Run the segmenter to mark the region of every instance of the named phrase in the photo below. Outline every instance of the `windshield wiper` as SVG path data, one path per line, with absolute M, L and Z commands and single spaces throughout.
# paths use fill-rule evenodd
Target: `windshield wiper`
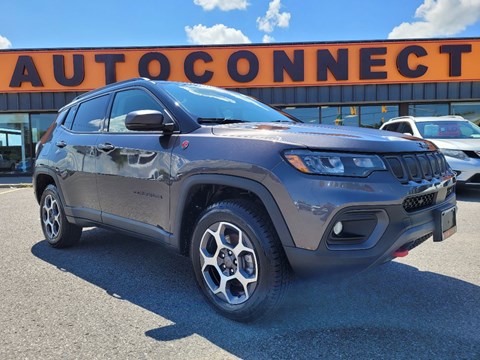
M 238 119 L 222 118 L 217 118 L 211 117 L 213 118 L 198 118 L 198 123 L 201 124 L 223 124 L 238 123 L 242 123 L 246 122 L 246 121 Z

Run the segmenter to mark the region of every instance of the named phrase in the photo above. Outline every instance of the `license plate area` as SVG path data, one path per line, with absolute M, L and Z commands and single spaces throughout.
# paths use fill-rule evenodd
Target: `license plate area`
M 446 239 L 456 233 L 457 228 L 456 217 L 457 208 L 458 207 L 454 206 L 450 208 L 445 210 L 439 210 L 436 212 L 435 225 L 435 229 L 433 239 L 433 241 L 437 242 L 442 241 Z

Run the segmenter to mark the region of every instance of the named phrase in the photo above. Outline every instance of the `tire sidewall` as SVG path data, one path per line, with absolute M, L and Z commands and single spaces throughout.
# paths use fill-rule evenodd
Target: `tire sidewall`
M 262 237 L 266 235 L 264 229 L 258 224 L 258 220 L 253 217 L 247 212 L 240 207 L 228 206 L 231 204 L 219 203 L 206 210 L 197 223 L 193 233 L 190 253 L 194 271 L 197 282 L 202 292 L 207 298 L 212 306 L 223 315 L 235 320 L 240 320 L 251 317 L 255 313 L 259 312 L 263 306 L 269 295 L 269 291 L 273 288 L 273 280 L 274 276 L 269 259 L 269 254 L 270 246 Z M 228 222 L 240 228 L 248 237 L 254 247 L 254 251 L 257 261 L 257 283 L 254 292 L 246 302 L 236 305 L 229 304 L 221 299 L 211 291 L 205 281 L 201 270 L 200 251 L 199 249 L 201 240 L 205 232 L 209 227 L 218 222 Z

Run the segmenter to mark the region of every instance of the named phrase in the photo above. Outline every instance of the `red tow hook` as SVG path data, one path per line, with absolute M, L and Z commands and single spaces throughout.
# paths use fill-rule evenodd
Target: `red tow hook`
M 403 249 L 400 249 L 396 250 L 393 254 L 394 257 L 406 257 L 409 253 L 410 252 L 406 249 L 402 250 Z

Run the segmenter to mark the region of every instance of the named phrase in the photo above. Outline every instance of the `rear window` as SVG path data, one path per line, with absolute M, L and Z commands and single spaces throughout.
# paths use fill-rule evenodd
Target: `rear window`
M 71 129 L 76 112 L 77 108 L 77 106 L 70 108 L 67 115 L 65 119 L 64 118 L 63 126 L 67 128 L 67 129 Z
M 395 132 L 398 132 L 399 126 L 403 124 L 401 122 L 398 122 L 394 123 L 385 125 L 384 130 Z
M 109 95 L 104 95 L 85 102 L 79 105 L 78 109 L 75 116 L 72 128 L 73 131 L 84 132 L 95 132 L 99 131 L 102 127 L 103 121 L 105 117 L 107 107 L 109 100 Z

